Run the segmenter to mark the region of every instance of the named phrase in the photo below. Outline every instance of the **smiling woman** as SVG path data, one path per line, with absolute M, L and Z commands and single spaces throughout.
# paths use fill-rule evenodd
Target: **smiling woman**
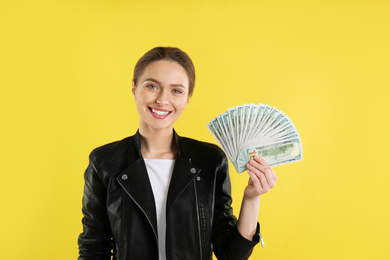
M 173 259 L 210 259 L 213 251 L 218 259 L 246 259 L 251 255 L 253 248 L 261 239 L 260 230 L 257 220 L 260 203 L 260 195 L 270 190 L 275 184 L 277 178 L 271 167 L 258 156 L 248 164 L 249 181 L 244 193 L 239 220 L 232 214 L 230 184 L 227 158 L 220 148 L 212 144 L 178 136 L 173 128 L 173 124 L 178 120 L 186 107 L 193 92 L 195 80 L 195 71 L 191 60 L 186 53 L 177 48 L 165 47 L 157 47 L 146 53 L 138 62 L 135 68 L 132 91 L 140 118 L 139 129 L 135 135 L 97 148 L 90 154 L 90 163 L 85 173 L 85 182 L 83 202 L 83 232 L 79 237 L 79 260 L 96 259 L 111 259 L 112 252 L 116 259 L 126 260 L 131 259 Z

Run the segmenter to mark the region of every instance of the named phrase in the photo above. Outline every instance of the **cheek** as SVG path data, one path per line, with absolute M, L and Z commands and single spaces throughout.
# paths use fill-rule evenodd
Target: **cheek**
M 137 92 L 136 98 L 137 104 L 144 104 L 150 102 L 153 98 L 151 94 L 146 92 L 139 92 L 138 94 Z
M 183 99 L 185 100 L 181 100 L 178 102 L 176 104 L 177 109 L 184 110 L 186 108 L 187 104 L 187 99 Z
M 141 95 L 137 95 L 136 104 L 137 109 L 139 113 L 144 113 L 142 112 L 146 110 L 146 108 L 145 107 L 147 103 L 147 100 L 145 100 L 145 97 Z

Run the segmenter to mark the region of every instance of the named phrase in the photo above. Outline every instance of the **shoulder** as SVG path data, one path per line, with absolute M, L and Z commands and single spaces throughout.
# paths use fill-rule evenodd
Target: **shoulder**
M 224 153 L 220 147 L 214 144 L 207 142 L 201 141 L 186 137 L 181 137 L 181 141 L 180 139 L 181 145 L 181 152 L 185 153 L 186 157 L 195 157 L 200 158 L 207 161 L 211 160 L 215 160 L 220 161 L 225 159 L 226 157 Z
M 190 138 L 186 137 L 181 137 L 181 146 L 182 144 L 183 148 L 187 148 L 203 150 L 206 152 L 218 152 L 223 151 L 216 145 L 211 143 Z
M 130 136 L 118 141 L 111 142 L 96 148 L 91 152 L 89 157 L 91 162 L 97 167 L 101 168 L 104 165 L 115 161 L 120 160 L 126 157 L 130 150 L 133 150 L 134 145 L 133 138 L 135 136 Z

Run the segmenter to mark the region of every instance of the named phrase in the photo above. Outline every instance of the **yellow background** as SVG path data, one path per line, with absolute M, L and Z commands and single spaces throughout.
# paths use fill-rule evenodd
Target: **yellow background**
M 251 259 L 390 259 L 390 185 L 389 162 L 390 2 L 385 0 L 349 1 L 111 1 L 84 0 L 64 1 L 22 1 L 0 0 L 1 172 L 0 259 L 77 259 L 77 236 L 81 231 L 81 200 L 83 188 L 83 173 L 87 165 L 89 152 L 95 147 L 134 134 L 137 128 L 138 117 L 130 89 L 133 67 L 140 56 L 154 46 L 178 46 L 190 54 L 198 71 L 194 96 L 176 127 L 178 134 L 216 143 L 206 126 L 210 120 L 230 107 L 247 103 L 264 103 L 281 109 L 293 120 L 301 136 L 304 150 L 304 161 L 274 168 L 280 180 L 274 190 L 262 197 L 260 220 L 266 248 L 256 247 Z M 235 211 L 237 215 L 243 190 L 247 181 L 247 174 L 238 175 L 231 167 Z

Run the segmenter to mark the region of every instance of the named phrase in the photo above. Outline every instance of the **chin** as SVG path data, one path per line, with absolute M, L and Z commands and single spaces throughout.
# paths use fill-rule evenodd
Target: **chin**
M 146 123 L 146 126 L 151 129 L 156 130 L 172 129 L 173 128 L 173 124 L 158 124 L 152 123 L 150 124 Z

